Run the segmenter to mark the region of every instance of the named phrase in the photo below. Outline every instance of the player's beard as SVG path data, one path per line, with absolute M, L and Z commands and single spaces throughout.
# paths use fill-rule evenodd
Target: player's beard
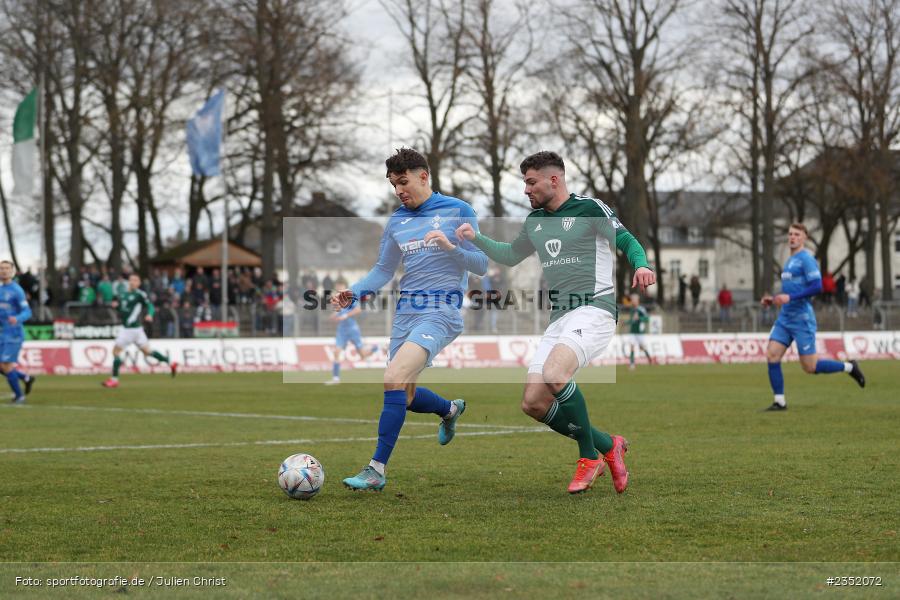
M 531 207 L 535 210 L 545 208 L 550 201 L 552 201 L 553 197 L 552 195 L 549 195 L 542 197 L 534 193 L 533 196 L 530 200 Z

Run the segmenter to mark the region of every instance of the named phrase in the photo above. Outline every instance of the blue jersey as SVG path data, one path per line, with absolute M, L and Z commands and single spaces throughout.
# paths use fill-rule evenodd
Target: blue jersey
M 812 286 L 818 285 L 821 290 L 821 275 L 818 264 L 812 254 L 804 248 L 790 257 L 785 265 L 781 275 L 782 283 L 782 293 L 792 295 L 791 301 L 782 306 L 779 318 L 795 321 L 815 319 L 815 315 L 811 301 L 811 296 L 793 299 L 793 296 L 807 290 Z
M 24 329 L 22 324 L 30 318 L 32 314 L 31 310 L 27 302 L 25 293 L 18 283 L 12 282 L 0 286 L 0 323 L 2 323 L 2 337 L 7 338 L 24 338 Z M 16 325 L 11 325 L 8 319 L 12 316 L 16 317 L 17 321 Z
M 355 318 L 351 317 L 337 322 L 337 335 L 345 335 L 354 330 L 360 329 L 359 328 Z M 337 316 L 343 316 L 353 310 L 352 306 L 339 311 Z
M 402 262 L 405 272 L 400 282 L 400 297 L 397 303 L 397 314 L 409 314 L 440 311 L 458 312 L 467 286 L 467 271 L 482 275 L 487 271 L 487 256 L 470 242 L 456 239 L 455 229 L 466 221 L 478 232 L 477 217 L 471 206 L 461 200 L 434 192 L 418 209 L 397 208 L 389 219 L 382 236 L 377 263 L 369 273 L 350 288 L 356 297 L 374 293 L 391 280 L 398 265 Z M 435 242 L 425 245 L 424 236 L 432 230 L 441 230 L 456 247 L 453 251 L 444 251 Z

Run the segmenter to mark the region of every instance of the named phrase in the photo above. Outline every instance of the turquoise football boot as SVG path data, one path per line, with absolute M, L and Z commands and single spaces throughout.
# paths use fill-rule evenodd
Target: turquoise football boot
M 386 476 L 379 474 L 372 466 L 366 466 L 360 473 L 353 477 L 345 478 L 342 483 L 348 488 L 352 490 L 366 490 L 381 491 L 384 487 L 386 483 Z
M 465 410 L 466 406 L 465 401 L 461 399 L 452 400 L 452 404 L 456 406 L 457 408 L 456 414 L 451 418 L 446 418 L 442 419 L 439 427 L 438 438 L 440 445 L 446 445 L 451 442 L 455 434 L 455 430 L 456 422 Z

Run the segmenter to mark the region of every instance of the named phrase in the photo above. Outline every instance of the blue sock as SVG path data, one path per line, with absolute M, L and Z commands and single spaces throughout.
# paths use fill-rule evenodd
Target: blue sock
M 340 371 L 340 363 L 336 361 L 333 364 L 332 370 L 332 374 L 335 378 L 339 377 Z
M 442 417 L 446 416 L 451 411 L 451 402 L 443 398 L 427 388 L 421 387 L 417 387 L 413 401 L 409 406 L 407 410 L 418 413 L 433 413 Z
M 22 397 L 23 395 L 21 388 L 19 384 L 19 378 L 16 371 L 10 371 L 6 376 L 9 384 L 14 394 L 17 399 Z
M 844 362 L 824 359 L 819 359 L 816 364 L 815 374 L 824 374 L 842 372 L 844 371 Z
M 784 380 L 780 362 L 768 363 L 768 371 L 770 383 L 773 391 L 775 395 L 784 395 Z
M 384 391 L 384 405 L 379 421 L 377 446 L 372 460 L 382 463 L 387 464 L 405 419 L 406 411 L 406 390 L 401 390 Z

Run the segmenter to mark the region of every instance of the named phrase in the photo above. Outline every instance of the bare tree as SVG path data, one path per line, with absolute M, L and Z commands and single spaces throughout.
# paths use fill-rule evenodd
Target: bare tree
M 54 98 L 47 83 L 51 67 L 56 61 L 62 35 L 60 27 L 54 21 L 51 0 L 42 0 L 27 5 L 13 0 L 3 0 L 2 9 L 4 20 L 3 27 L 0 31 L 0 53 L 4 58 L 0 63 L 0 72 L 8 88 L 14 90 L 16 98 L 20 100 L 29 90 L 39 85 L 41 80 L 45 81 L 40 100 L 42 105 L 40 129 L 42 133 L 40 159 L 43 165 L 41 206 L 36 212 L 43 214 L 42 235 L 45 245 L 46 268 L 44 274 L 51 296 L 59 298 L 59 283 L 57 278 L 55 225 L 56 219 L 56 205 L 54 201 L 54 167 L 49 158 L 56 145 L 55 133 L 51 127 L 56 113 Z
M 463 80 L 468 64 L 467 52 L 464 42 L 468 10 L 467 0 L 378 0 L 394 22 L 409 47 L 412 67 L 422 87 L 421 97 L 428 114 L 428 127 L 420 132 L 425 155 L 430 165 L 433 189 L 442 190 L 443 170 L 460 154 L 465 141 L 463 133 L 468 118 L 462 116 L 460 108 L 463 92 Z
M 803 44 L 812 34 L 804 0 L 726 0 L 723 4 L 718 25 L 724 50 L 724 66 L 729 77 L 727 87 L 737 95 L 736 112 L 743 121 L 738 136 L 747 145 L 742 147 L 745 154 L 739 162 L 747 172 L 751 191 L 753 237 L 759 240 L 759 246 L 754 240 L 754 254 L 762 263 L 754 269 L 760 274 L 760 281 L 754 283 L 755 294 L 771 290 L 775 280 L 774 239 L 774 208 L 776 181 L 793 119 L 797 118 L 802 108 L 797 101 L 797 90 L 811 73 L 799 59 Z
M 897 189 L 896 161 L 890 149 L 900 134 L 900 64 L 897 59 L 900 48 L 900 0 L 836 0 L 827 12 L 825 33 L 830 44 L 821 47 L 820 64 L 825 68 L 831 83 L 831 91 L 840 101 L 839 123 L 843 131 L 843 139 L 852 151 L 864 186 L 865 210 L 868 232 L 865 238 L 866 273 L 865 284 L 871 297 L 874 285 L 876 241 L 880 241 L 882 269 L 882 292 L 884 300 L 893 298 L 892 252 L 892 234 L 896 221 L 892 213 Z M 879 239 L 874 236 L 876 223 L 879 229 Z
M 474 120 L 474 148 L 477 158 L 475 164 L 486 171 L 491 183 L 490 202 L 492 215 L 499 218 L 505 215 L 501 186 L 502 177 L 509 167 L 509 153 L 526 128 L 522 121 L 522 87 L 525 81 L 526 67 L 532 57 L 534 39 L 530 24 L 534 16 L 527 4 L 517 4 L 515 14 L 510 18 L 496 0 L 475 0 L 472 19 L 465 25 L 465 43 L 471 48 L 467 82 L 471 84 L 480 107 Z
M 14 233 L 11 222 L 10 215 L 10 209 L 8 205 L 6 196 L 1 181 L 0 184 L 0 208 L 3 212 L 4 226 L 7 235 L 8 245 L 12 261 L 17 269 L 21 268 L 16 254 Z
M 102 139 L 102 148 L 99 153 L 99 168 L 109 173 L 108 197 L 110 206 L 111 249 L 107 265 L 117 271 L 122 271 L 123 233 L 121 215 L 131 171 L 128 150 L 131 127 L 128 99 L 123 92 L 128 76 L 128 63 L 135 48 L 136 32 L 141 27 L 142 11 L 138 0 L 123 0 L 123 2 L 112 3 L 103 10 L 92 11 L 91 18 L 93 41 L 90 46 L 91 52 L 93 83 L 100 97 L 105 118 L 96 124 L 97 135 Z M 138 267 L 146 276 L 148 267 L 149 253 L 146 238 L 145 212 L 138 210 Z
M 608 195 L 617 199 L 617 207 L 624 221 L 644 246 L 653 245 L 657 270 L 662 267 L 658 197 L 654 189 L 659 175 L 672 166 L 683 156 L 697 149 L 709 136 L 699 135 L 702 103 L 689 100 L 688 89 L 677 81 L 695 49 L 690 40 L 677 34 L 676 20 L 685 8 L 680 0 L 592 0 L 575 4 L 565 11 L 565 21 L 570 30 L 573 86 L 564 93 L 573 95 L 574 101 L 559 117 L 565 118 L 564 137 L 579 139 L 585 151 L 586 164 L 578 169 L 584 173 L 594 172 L 600 175 L 588 179 L 601 182 Z M 661 285 L 656 291 L 661 301 L 665 295 Z M 597 124 L 607 131 L 598 136 Z
M 342 118 L 355 98 L 358 74 L 348 57 L 349 43 L 335 28 L 346 12 L 342 2 L 322 0 L 230 0 L 215 23 L 223 54 L 230 67 L 223 72 L 228 82 L 239 93 L 235 98 L 236 116 L 229 120 L 229 136 L 233 125 L 237 138 L 229 138 L 229 144 L 240 144 L 243 135 L 260 137 L 261 151 L 255 142 L 241 149 L 259 161 L 248 173 L 257 176 L 252 186 L 260 197 L 263 269 L 267 277 L 274 275 L 277 214 L 289 214 L 302 182 L 316 180 L 316 175 L 357 156 L 351 132 Z M 280 196 L 276 198 L 276 182 Z
M 174 132 L 180 123 L 173 120 L 172 108 L 176 101 L 185 94 L 189 83 L 200 78 L 203 63 L 209 58 L 203 49 L 204 32 L 196 23 L 199 14 L 207 8 L 204 2 L 194 2 L 189 5 L 173 0 L 158 0 L 142 7 L 142 13 L 134 33 L 133 46 L 134 50 L 125 57 L 126 72 L 125 83 L 129 121 L 133 124 L 129 138 L 131 169 L 135 176 L 137 205 L 140 219 L 139 236 L 147 234 L 146 218 L 148 214 L 153 225 L 153 247 L 157 254 L 163 252 L 163 237 L 153 182 L 165 139 Z M 177 134 L 178 144 L 182 143 L 181 136 Z
M 92 1 L 62 0 L 53 4 L 54 19 L 61 31 L 59 48 L 55 54 L 57 58 L 48 67 L 48 90 L 53 96 L 57 107 L 55 123 L 51 121 L 57 140 L 56 151 L 52 155 L 56 180 L 66 199 L 71 228 L 69 266 L 77 271 L 82 268 L 86 243 L 83 225 L 83 213 L 88 199 L 83 184 L 85 170 L 93 155 L 90 146 L 88 123 L 91 110 L 90 51 L 91 37 L 90 16 L 94 9 Z

